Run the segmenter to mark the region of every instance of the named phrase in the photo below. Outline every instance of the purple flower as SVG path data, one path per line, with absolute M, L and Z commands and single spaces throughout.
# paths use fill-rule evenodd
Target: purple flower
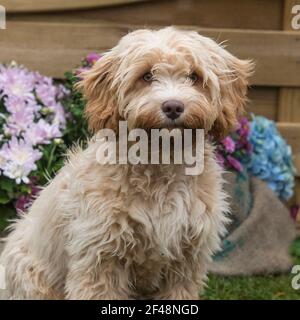
M 239 126 L 238 131 L 240 136 L 243 137 L 248 137 L 250 131 L 250 127 L 248 119 L 245 117 L 243 117 L 239 119 Z
M 25 101 L 32 100 L 34 99 L 33 91 L 34 85 L 34 75 L 24 68 L 17 68 L 12 66 L 6 67 L 8 68 L 3 67 L 1 68 L 0 77 L 0 97 L 7 96 L 9 97 L 12 96 L 16 97 Z
M 61 138 L 66 127 L 66 118 L 65 111 L 61 103 L 62 99 L 70 92 L 61 84 L 56 86 L 52 78 L 43 76 L 37 72 L 31 72 L 24 67 L 12 63 L 10 66 L 0 65 L 0 101 L 2 108 L 0 115 L 1 124 L 0 127 L 0 174 L 14 180 L 17 184 L 24 183 L 28 184 L 31 190 L 29 195 L 19 188 L 20 193 L 23 194 L 15 204 L 18 211 L 23 211 L 27 208 L 36 188 L 30 180 L 33 173 L 37 168 L 37 163 L 41 158 L 45 149 L 42 145 L 51 143 L 55 144 L 60 143 L 59 139 Z M 12 199 L 16 198 L 15 194 L 8 194 Z
M 9 113 L 15 113 L 20 111 L 26 108 L 26 102 L 22 99 L 19 97 L 15 96 L 12 96 L 4 98 L 4 105 Z
M 60 84 L 57 87 L 56 97 L 58 100 L 62 99 L 70 94 L 70 92 L 64 85 Z
M 224 146 L 226 151 L 229 153 L 233 153 L 235 150 L 235 143 L 231 137 L 229 136 L 226 137 L 221 141 Z
M 4 127 L 6 134 L 15 135 L 20 135 L 21 131 L 25 131 L 33 124 L 34 116 L 34 115 L 30 109 L 24 108 L 14 113 L 10 116 L 9 116 L 6 124 Z
M 91 53 L 86 56 L 86 60 L 89 65 L 93 65 L 96 61 L 100 59 L 101 55 L 97 53 Z
M 35 89 L 37 97 L 44 105 L 48 107 L 56 103 L 57 88 L 53 85 L 48 83 L 41 83 L 37 84 Z
M 53 116 L 52 123 L 57 125 L 63 129 L 65 128 L 66 120 L 65 110 L 64 109 L 61 103 L 58 102 L 53 105 L 49 107 L 49 110 L 53 112 L 54 115 Z
M 51 124 L 47 123 L 45 120 L 41 119 L 38 122 L 33 124 L 26 132 L 24 136 L 25 140 L 30 142 L 33 146 L 41 144 L 48 144 L 50 143 L 52 139 L 57 138 L 62 136 L 62 134 L 57 124 Z
M 37 169 L 35 162 L 42 157 L 42 153 L 37 150 L 33 149 L 31 144 L 21 139 L 19 140 L 15 137 L 13 137 L 10 142 L 4 144 L 0 151 L 0 155 L 4 160 L 0 167 L 3 171 L 3 174 L 11 179 L 15 180 L 18 185 L 23 181 L 25 183 L 29 183 L 28 174 L 29 176 L 30 172 Z
M 25 195 L 21 195 L 17 200 L 14 205 L 19 215 L 25 213 L 32 203 L 32 202 L 36 197 L 40 191 L 41 189 L 40 187 L 36 185 L 37 180 L 36 177 L 34 177 L 30 179 L 29 188 L 30 186 L 30 193 Z
M 241 162 L 229 155 L 228 155 L 226 159 L 227 159 L 228 162 L 231 166 L 232 167 L 239 172 L 242 172 L 243 170 L 243 164 L 242 166 Z

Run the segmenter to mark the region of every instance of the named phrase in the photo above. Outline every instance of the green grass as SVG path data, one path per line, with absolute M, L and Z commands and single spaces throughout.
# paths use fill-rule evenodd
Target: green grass
M 212 300 L 300 300 L 300 290 L 294 290 L 291 285 L 292 276 L 288 275 L 268 276 L 235 277 L 224 277 L 212 275 L 209 278 L 208 286 L 203 297 L 201 298 Z
M 226 277 L 211 275 L 210 274 L 207 288 L 202 298 L 212 300 L 300 300 L 300 290 L 294 290 L 291 285 L 292 278 L 296 275 L 290 274 L 283 274 L 281 275 L 252 276 Z M 291 248 L 291 253 L 294 258 L 294 264 L 300 265 L 300 237 L 293 244 Z

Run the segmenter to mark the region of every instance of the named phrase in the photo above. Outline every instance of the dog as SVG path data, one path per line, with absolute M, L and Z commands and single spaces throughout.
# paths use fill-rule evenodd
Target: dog
M 217 162 L 210 137 L 220 138 L 236 126 L 238 117 L 244 112 L 248 80 L 254 66 L 250 60 L 240 60 L 211 39 L 192 31 L 168 27 L 158 30 L 138 30 L 125 35 L 115 47 L 103 55 L 90 70 L 84 72 L 78 86 L 82 90 L 87 102 L 85 112 L 90 129 L 96 134 L 102 129 L 117 130 L 119 121 L 126 120 L 130 129 L 137 128 L 145 129 L 176 128 L 203 129 L 205 133 L 204 170 L 200 175 L 190 176 L 185 174 L 182 165 L 123 164 L 101 165 L 96 161 L 96 154 L 101 144 L 102 139 L 92 139 L 84 150 L 80 148 L 71 151 L 65 165 L 51 182 L 44 188 L 27 213 L 14 223 L 1 258 L 1 263 L 6 269 L 7 290 L 11 299 L 197 299 L 205 286 L 208 267 L 215 252 L 220 249 L 221 238 L 226 229 L 228 205 L 223 187 L 222 169 Z

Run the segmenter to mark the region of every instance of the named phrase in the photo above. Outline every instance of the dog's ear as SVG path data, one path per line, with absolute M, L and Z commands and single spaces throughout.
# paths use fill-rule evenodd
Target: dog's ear
M 85 71 L 80 74 L 81 80 L 76 86 L 76 88 L 81 90 L 86 100 L 85 115 L 88 121 L 89 128 L 93 133 L 104 128 L 110 128 L 116 130 L 117 126 L 118 111 L 115 91 L 113 87 L 113 80 L 115 76 L 117 68 L 117 59 L 112 52 L 108 52 L 99 59 L 90 70 Z
M 238 123 L 238 119 L 244 112 L 244 107 L 247 101 L 247 97 L 246 97 L 248 85 L 248 78 L 253 73 L 254 63 L 249 60 L 241 60 L 237 58 L 224 49 L 220 47 L 216 60 L 215 67 L 215 72 L 219 80 L 220 90 L 220 96 L 218 100 L 218 115 L 209 134 L 213 135 L 217 140 L 227 135 L 230 131 L 235 129 Z

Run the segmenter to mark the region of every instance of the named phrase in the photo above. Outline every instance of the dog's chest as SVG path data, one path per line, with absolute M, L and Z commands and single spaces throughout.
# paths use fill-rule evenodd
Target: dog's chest
M 133 227 L 136 244 L 136 250 L 140 252 L 136 256 L 141 262 L 150 260 L 159 262 L 183 258 L 183 246 L 188 242 L 190 228 L 192 209 L 192 204 L 194 195 L 189 178 L 173 175 L 162 175 L 151 179 L 143 179 L 143 176 L 135 177 L 134 183 L 131 187 L 128 205 L 128 216 Z

